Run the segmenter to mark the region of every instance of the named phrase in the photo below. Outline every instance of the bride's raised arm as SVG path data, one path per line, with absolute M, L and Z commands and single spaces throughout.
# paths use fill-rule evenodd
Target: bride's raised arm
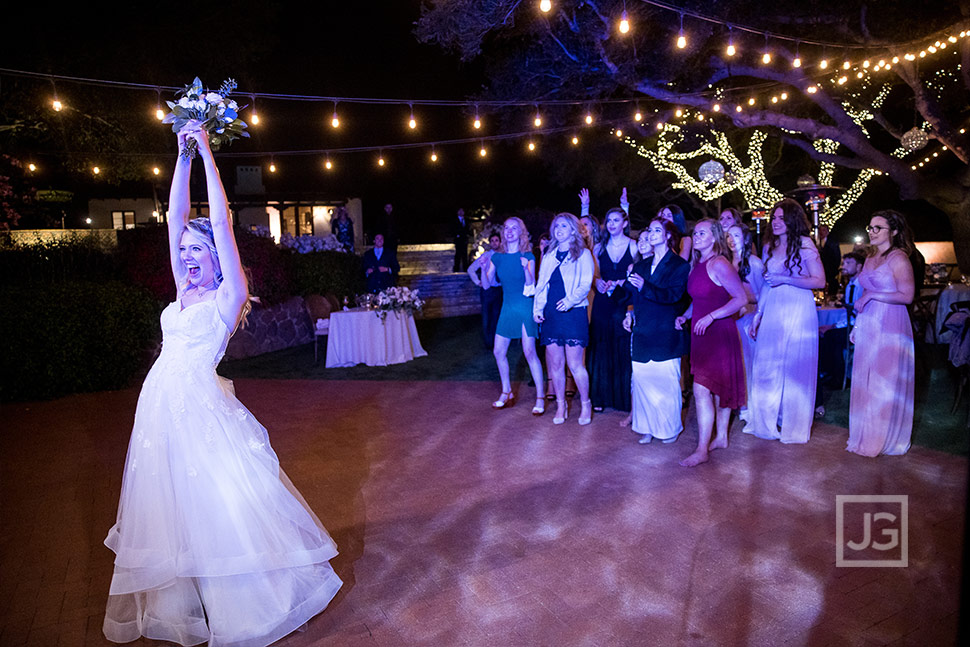
M 198 143 L 198 154 L 202 159 L 205 169 L 210 221 L 223 279 L 217 294 L 217 304 L 220 314 L 230 330 L 234 330 L 249 298 L 248 283 L 233 233 L 228 201 L 215 160 L 210 148 L 207 133 L 202 130 L 192 130 L 189 135 Z
M 180 258 L 179 248 L 181 243 L 181 238 L 186 226 L 191 207 L 189 185 L 192 160 L 181 154 L 185 147 L 188 130 L 184 129 L 177 134 L 179 152 L 171 184 L 167 219 L 168 227 L 171 267 L 179 298 L 183 287 L 186 272 Z

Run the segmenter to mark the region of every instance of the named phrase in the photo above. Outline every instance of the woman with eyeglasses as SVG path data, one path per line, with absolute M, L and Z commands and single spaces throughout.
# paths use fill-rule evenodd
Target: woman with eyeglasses
M 761 438 L 779 440 L 784 443 L 805 443 L 809 441 L 814 412 L 818 357 L 818 319 L 813 291 L 825 287 L 824 271 L 818 250 L 809 236 L 810 231 L 807 217 L 801 205 L 794 200 L 786 198 L 780 201 L 770 210 L 771 218 L 762 256 L 765 266 L 765 282 L 751 326 L 751 337 L 756 339 L 751 386 L 751 402 L 747 405 L 752 420 L 743 430 Z
M 909 258 L 913 248 L 911 232 L 903 216 L 895 211 L 880 211 L 873 215 L 867 228 L 871 246 L 869 255 L 858 279 L 863 288 L 863 296 L 856 300 L 854 306 L 858 314 L 851 335 L 854 348 L 850 402 L 848 451 L 871 457 L 881 454 L 900 455 L 908 451 L 912 434 L 915 366 L 912 328 L 907 306 L 915 298 L 914 275 Z

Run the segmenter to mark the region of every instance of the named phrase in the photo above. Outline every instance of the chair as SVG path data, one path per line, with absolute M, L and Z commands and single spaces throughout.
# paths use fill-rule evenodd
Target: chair
M 328 298 L 316 294 L 305 297 L 305 304 L 312 323 L 314 328 L 314 356 L 315 364 L 318 360 L 318 343 L 320 337 L 328 335 L 329 331 L 329 317 L 334 308 L 332 303 Z M 323 321 L 323 325 L 317 325 L 319 321 Z
M 913 301 L 911 313 L 911 320 L 915 337 L 919 339 L 925 339 L 928 332 L 933 344 L 939 343 L 935 324 L 936 318 L 936 308 L 939 298 L 940 293 L 937 289 L 934 293 L 918 295 Z

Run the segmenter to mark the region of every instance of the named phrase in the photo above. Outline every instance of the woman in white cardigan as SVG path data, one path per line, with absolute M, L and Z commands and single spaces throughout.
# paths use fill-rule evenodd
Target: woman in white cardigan
M 589 322 L 587 313 L 588 299 L 595 272 L 592 254 L 584 243 L 578 219 L 570 213 L 560 213 L 553 220 L 551 227 L 552 243 L 548 247 L 540 267 L 533 306 L 534 319 L 540 326 L 540 336 L 546 348 L 546 360 L 557 401 L 557 409 L 553 422 L 561 425 L 567 417 L 567 405 L 565 397 L 565 367 L 567 363 L 581 398 L 581 411 L 578 424 L 585 425 L 591 422 L 592 410 L 589 394 L 589 381 L 584 355 L 589 336 Z

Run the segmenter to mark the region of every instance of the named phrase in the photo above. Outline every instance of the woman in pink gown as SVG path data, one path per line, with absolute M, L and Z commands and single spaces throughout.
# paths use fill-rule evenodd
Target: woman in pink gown
M 751 401 L 748 405 L 751 422 L 743 430 L 765 439 L 778 439 L 785 443 L 806 443 L 809 439 L 813 420 L 818 358 L 818 318 L 812 290 L 825 288 L 824 272 L 818 250 L 809 236 L 808 219 L 800 204 L 792 199 L 783 199 L 770 210 L 771 219 L 762 257 L 765 267 L 765 282 L 751 326 L 752 337 L 756 339 L 751 386 Z
M 873 215 L 867 229 L 873 250 L 858 278 L 865 292 L 854 304 L 858 313 L 854 329 L 851 333 L 854 349 L 850 402 L 848 451 L 871 457 L 881 454 L 898 455 L 908 452 L 912 432 L 914 391 L 914 346 L 911 323 L 907 306 L 914 298 L 914 278 L 909 256 L 912 250 L 910 230 L 902 215 L 893 211 L 881 211 Z

